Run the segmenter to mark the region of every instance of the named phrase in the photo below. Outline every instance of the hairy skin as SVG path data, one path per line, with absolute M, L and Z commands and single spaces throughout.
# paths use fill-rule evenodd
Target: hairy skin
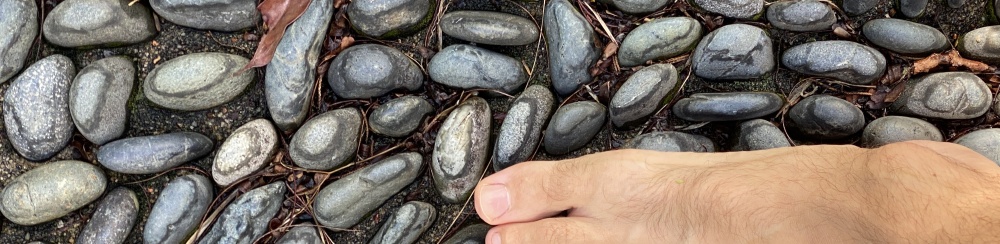
M 806 146 L 747 152 L 717 153 L 668 153 L 634 150 L 624 150 L 601 153 L 563 161 L 540 161 L 517 164 L 482 180 L 475 190 L 475 205 L 480 217 L 494 226 L 486 237 L 489 244 L 532 243 L 886 243 L 894 242 L 1000 243 L 1000 166 L 964 147 L 950 143 L 914 141 L 892 144 L 876 149 L 864 149 L 852 146 Z

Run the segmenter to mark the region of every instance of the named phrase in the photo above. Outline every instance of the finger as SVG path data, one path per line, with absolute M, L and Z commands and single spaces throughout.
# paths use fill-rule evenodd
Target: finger
M 622 242 L 621 238 L 616 238 L 611 236 L 620 232 L 607 230 L 598 220 L 590 218 L 578 217 L 565 217 L 561 218 L 549 218 L 527 223 L 517 223 L 498 226 L 491 229 L 487 235 L 486 244 L 493 244 L 547 243 L 611 243 Z

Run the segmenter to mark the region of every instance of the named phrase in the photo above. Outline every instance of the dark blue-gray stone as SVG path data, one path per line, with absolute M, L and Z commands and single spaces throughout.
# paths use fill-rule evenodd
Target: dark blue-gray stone
M 902 14 L 906 17 L 911 18 L 915 18 L 920 16 L 923 14 L 928 3 L 928 0 L 898 0 L 898 8 Z
M 315 218 L 324 226 L 336 229 L 347 229 L 361 221 L 384 202 L 415 180 L 420 175 L 423 161 L 423 157 L 417 152 L 409 152 L 395 155 L 387 158 L 342 177 L 322 188 L 316 196 L 313 208 Z
M 376 44 L 360 44 L 346 49 L 334 58 L 326 75 L 333 92 L 340 97 L 351 99 L 364 99 L 381 96 L 393 90 L 404 88 L 410 90 L 419 89 L 423 83 L 423 75 L 419 67 L 402 52 L 394 48 Z
M 404 204 L 396 210 L 393 214 L 382 226 L 369 243 L 370 244 L 408 244 L 415 243 L 419 238 L 433 223 L 437 215 L 436 210 L 433 205 L 424 202 L 416 201 L 411 201 Z
M 81 48 L 93 46 L 118 46 L 136 44 L 153 38 L 157 32 L 151 12 L 143 3 L 129 4 L 132 0 L 72 0 L 59 3 L 45 18 L 42 29 L 45 39 L 54 45 L 73 48 Z
M 159 135 L 126 138 L 114 141 L 100 147 L 96 155 L 99 163 L 110 170 L 121 173 L 132 174 L 151 174 L 165 171 L 182 164 L 208 155 L 213 149 L 213 141 L 204 135 L 193 132 L 179 132 Z
M 670 64 L 656 64 L 641 69 L 630 76 L 613 96 L 609 106 L 610 116 L 611 120 L 614 125 L 619 127 L 637 123 L 645 122 L 643 119 L 651 115 L 661 107 L 663 101 L 677 88 L 678 82 L 678 73 L 675 67 Z
M 276 47 L 274 55 L 266 68 L 264 82 L 267 105 L 273 121 L 281 131 L 290 131 L 296 129 L 304 121 L 310 106 L 317 76 L 316 69 L 319 62 L 324 39 L 333 13 L 333 0 L 313 0 L 299 18 L 287 28 L 281 40 Z
M 863 27 L 862 31 L 866 38 L 874 44 L 901 54 L 905 54 L 918 55 L 943 51 L 951 48 L 946 36 L 940 31 L 930 26 L 904 20 L 896 19 L 877 19 L 866 22 Z
M 993 100 L 993 94 L 987 85 L 977 75 L 967 72 L 940 72 L 909 80 L 904 90 L 897 100 L 891 105 L 890 111 L 900 114 L 932 118 L 947 119 L 970 119 L 982 116 L 989 110 Z
M 660 132 L 653 132 L 640 135 L 628 141 L 624 146 L 624 148 L 638 149 L 665 152 L 716 152 L 715 144 L 708 138 L 700 135 L 696 135 L 673 131 L 662 131 Z
M 261 18 L 261 14 L 257 9 L 257 1 L 252 0 L 155 0 L 149 2 L 152 9 L 161 17 L 173 23 L 183 26 L 199 29 L 226 31 L 235 31 L 244 29 L 254 27 Z M 301 16 L 297 21 L 303 20 Z
M 682 119 L 692 121 L 735 121 L 759 118 L 776 112 L 781 109 L 784 104 L 784 99 L 779 94 L 764 92 L 728 92 L 724 93 L 697 93 L 685 98 L 678 100 L 673 106 L 674 115 Z
M 317 231 L 315 227 L 307 226 L 298 226 L 293 228 L 283 235 L 276 243 L 279 244 L 323 244 L 323 242 Z
M 534 85 L 529 87 L 516 98 L 510 107 L 501 126 L 493 152 L 493 165 L 495 170 L 499 171 L 505 168 L 529 159 L 534 153 L 539 143 L 544 126 L 552 112 L 555 105 L 555 99 L 552 93 L 547 87 L 540 85 Z
M 971 132 L 955 140 L 954 143 L 964 146 L 982 155 L 991 160 L 1000 166 L 1000 139 L 1000 128 L 990 128 L 988 129 L 983 129 Z
M 127 103 L 131 94 L 136 75 L 135 64 L 125 56 L 116 56 L 99 60 L 85 67 L 78 73 L 71 86 L 69 96 L 69 107 L 75 125 L 82 135 L 94 144 L 101 145 L 119 137 L 124 133 L 127 122 Z
M 962 56 L 975 60 L 985 62 L 992 65 L 1000 65 L 1000 37 L 1000 25 L 995 26 L 988 26 L 975 29 L 965 34 L 958 40 L 957 49 L 961 52 Z
M 939 129 L 932 124 L 920 119 L 901 116 L 885 116 L 872 121 L 867 125 L 863 131 L 861 145 L 870 148 L 875 148 L 892 143 L 913 140 L 943 141 L 943 137 Z
M 651 60 L 668 59 L 692 50 L 701 38 L 703 29 L 700 23 L 691 17 L 668 17 L 657 19 L 640 25 L 630 32 L 621 43 L 618 53 L 619 65 L 628 67 L 641 65 Z
M 361 131 L 362 120 L 360 112 L 355 108 L 351 107 L 329 111 L 311 118 L 294 135 L 288 145 L 288 154 L 295 164 L 306 169 L 319 170 L 329 170 L 340 166 L 355 156 Z
M 24 67 L 28 53 L 34 40 L 37 35 L 39 30 L 37 18 L 38 11 L 36 1 L 32 0 L 6 0 L 0 2 L 0 33 L 5 33 L 6 38 L 0 39 L 0 84 L 4 83 L 15 75 Z
M 692 67 L 696 75 L 703 78 L 713 80 L 733 80 L 758 78 L 774 70 L 775 64 L 772 40 L 763 29 L 754 26 L 743 24 L 729 24 L 721 27 L 711 32 L 702 39 L 694 50 L 692 57 Z
M 206 177 L 196 174 L 189 174 L 174 179 L 167 183 L 156 199 L 143 229 L 142 237 L 145 243 L 149 244 L 160 243 L 182 243 L 188 239 L 199 225 L 202 218 L 207 212 L 213 200 L 215 192 L 213 183 Z
M 528 18 L 506 13 L 486 11 L 454 11 L 444 15 L 440 21 L 440 27 L 442 32 L 450 36 L 460 39 L 472 42 L 492 45 L 511 46 L 525 45 L 536 42 L 539 37 L 539 31 L 534 22 Z
M 544 134 L 543 144 L 544 148 L 549 154 L 558 155 L 566 154 L 576 150 L 588 144 L 595 135 L 602 129 L 608 113 L 604 105 L 596 102 L 588 101 L 581 101 L 564 105 L 556 110 L 547 127 Z
M 192 111 L 208 109 L 229 102 L 241 94 L 257 78 L 254 71 L 238 72 L 249 62 L 248 58 L 232 54 L 214 52 L 191 53 L 172 59 L 160 64 L 148 74 L 143 85 L 143 93 L 148 100 L 160 106 L 171 109 L 186 111 Z
M 764 0 L 692 0 L 691 2 L 695 6 L 710 12 L 722 15 L 727 17 L 741 19 L 757 19 L 763 10 L 764 4 Z
M 841 8 L 850 16 L 856 16 L 861 15 L 869 11 L 879 4 L 879 0 L 842 0 Z
M 733 151 L 744 151 L 763 150 L 784 147 L 790 147 L 791 145 L 782 130 L 770 122 L 762 119 L 755 119 L 744 122 L 740 124 L 737 138 L 733 147 Z
M 136 221 L 138 213 L 138 200 L 134 192 L 124 187 L 118 187 L 107 194 L 101 201 L 87 223 L 83 228 L 75 241 L 78 244 L 117 244 L 124 243 L 129 235 Z
M 38 61 L 27 68 L 15 79 L 11 83 L 5 93 L 3 103 L 3 116 L 7 137 L 16 151 L 29 160 L 40 161 L 51 157 L 67 146 L 72 136 L 74 127 L 68 104 L 70 85 L 76 71 L 70 59 L 62 55 L 54 54 Z
M 838 139 L 850 136 L 862 130 L 865 125 L 865 119 L 864 115 L 860 109 L 847 101 L 830 95 L 812 95 L 801 100 L 790 109 L 788 113 L 788 117 L 800 133 L 811 138 L 823 140 L 828 139 Z
M 656 11 L 675 2 L 672 0 L 599 0 L 599 2 L 609 4 L 622 11 L 623 12 L 631 14 L 640 14 L 651 13 Z
M 410 134 L 420 126 L 427 115 L 434 111 L 434 107 L 426 99 L 415 96 L 403 96 L 389 101 L 376 108 L 369 116 L 368 120 L 368 124 L 371 130 L 376 133 L 392 137 L 404 137 Z
M 268 231 L 268 224 L 282 206 L 287 189 L 284 181 L 279 181 L 253 189 L 236 198 L 218 217 L 211 230 L 200 240 L 199 244 L 251 244 Z
M 444 242 L 444 244 L 484 244 L 486 243 L 485 239 L 491 226 L 484 224 L 474 224 L 463 228 L 458 231 L 454 235 Z
M 551 0 L 547 4 L 543 18 L 545 28 L 544 32 L 548 46 L 550 74 L 552 83 L 557 93 L 564 96 L 571 94 L 583 84 L 590 82 L 592 78 L 589 70 L 596 62 L 599 54 L 594 41 L 596 37 L 593 29 L 584 17 L 566 0 Z
M 0 194 L 0 211 L 6 219 L 16 224 L 26 226 L 38 224 L 59 218 L 96 200 L 103 194 L 107 185 L 107 179 L 100 168 L 88 163 L 72 160 L 45 163 L 10 180 Z
M 461 203 L 466 201 L 479 181 L 489 159 L 489 150 L 492 116 L 491 109 L 484 99 L 477 97 L 473 97 L 468 99 L 452 111 L 441 125 L 435 141 L 431 164 L 431 171 L 437 190 L 445 200 L 451 203 Z
M 815 0 L 794 0 L 792 1 L 780 1 L 772 3 L 768 8 L 767 15 L 768 22 L 777 28 L 793 31 L 800 31 L 804 32 L 811 31 L 827 31 L 831 30 L 831 26 L 837 22 L 837 18 L 835 12 L 825 3 Z
M 432 57 L 428 65 L 428 73 L 433 81 L 442 84 L 453 87 L 467 89 L 481 88 L 498 90 L 505 93 L 511 94 L 522 88 L 527 81 L 528 76 L 521 63 L 516 59 L 483 48 L 462 44 L 457 44 L 446 47 Z
M 347 7 L 347 14 L 351 24 L 354 29 L 364 35 L 381 39 L 390 38 L 395 38 L 410 34 L 422 28 L 428 23 L 433 12 L 436 6 L 435 1 L 431 0 L 353 0 Z
M 782 57 L 782 63 L 790 69 L 805 74 L 832 78 L 854 84 L 869 84 L 883 76 L 886 68 L 886 59 L 878 50 L 858 43 L 847 41 L 817 41 L 795 46 L 786 50 Z

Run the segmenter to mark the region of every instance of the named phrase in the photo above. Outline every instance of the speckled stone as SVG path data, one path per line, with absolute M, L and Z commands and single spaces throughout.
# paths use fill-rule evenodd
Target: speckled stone
M 145 80 L 143 93 L 149 101 L 166 108 L 185 111 L 191 111 L 208 109 L 228 102 L 240 95 L 255 79 L 256 75 L 252 70 L 240 73 L 239 70 L 248 63 L 249 59 L 237 55 L 213 52 L 203 52 L 184 55 L 161 63 L 148 74 Z
M 445 200 L 451 203 L 460 203 L 465 202 L 478 182 L 486 166 L 489 156 L 489 148 L 492 116 L 490 107 L 484 99 L 477 97 L 472 97 L 465 101 L 451 112 L 442 124 L 436 138 L 432 156 L 431 171 L 437 190 Z
M 160 193 L 150 211 L 147 221 L 144 226 L 142 236 L 144 243 L 182 243 L 193 233 L 200 223 L 202 216 L 206 214 L 215 195 L 213 183 L 204 176 L 196 174 L 188 174 L 171 180 Z
M 519 60 L 483 48 L 462 44 L 457 44 L 446 47 L 432 57 L 428 65 L 428 73 L 432 80 L 438 83 L 453 87 L 467 89 L 480 88 L 498 90 L 510 94 L 515 92 L 522 88 L 527 81 L 528 76 Z
M 551 81 L 557 93 L 564 96 L 571 94 L 583 84 L 590 82 L 592 78 L 589 72 L 590 67 L 596 63 L 599 54 L 594 41 L 596 37 L 592 27 L 576 9 L 573 5 L 566 0 L 549 0 L 543 14 L 544 32 L 548 46 L 548 53 L 553 55 L 548 55 Z
M 958 41 L 957 48 L 964 57 L 988 63 L 992 65 L 1000 65 L 1000 25 L 988 26 L 975 29 L 963 35 Z
M 658 110 L 665 99 L 673 91 L 677 88 L 678 82 L 678 73 L 674 66 L 670 64 L 656 64 L 641 69 L 630 76 L 613 96 L 609 106 L 610 116 L 611 120 L 614 125 L 619 127 L 644 122 L 646 118 Z
M 315 218 L 324 226 L 337 229 L 346 229 L 351 227 L 363 220 L 383 203 L 412 182 L 420 175 L 423 158 L 419 153 L 409 152 L 392 156 L 353 172 L 322 188 L 316 196 L 313 208 Z
M 788 117 L 794 124 L 798 131 L 802 134 L 809 137 L 822 140 L 829 139 L 838 139 L 850 136 L 862 130 L 865 125 L 865 120 L 864 115 L 860 109 L 849 102 L 833 96 L 827 95 L 812 95 L 801 100 L 789 110 Z
M 842 0 L 841 8 L 850 16 L 856 16 L 861 15 L 869 11 L 879 4 L 879 0 Z
M 76 71 L 70 59 L 58 54 L 54 54 L 38 61 L 27 68 L 15 79 L 11 83 L 5 93 L 3 103 L 3 115 L 7 137 L 16 151 L 29 160 L 38 161 L 49 158 L 67 146 L 72 136 L 74 127 L 69 108 L 68 100 L 71 81 Z
M 641 65 L 651 60 L 668 59 L 680 55 L 693 49 L 702 36 L 703 29 L 700 23 L 691 17 L 667 17 L 657 19 L 640 25 L 630 32 L 621 43 L 618 53 L 619 65 L 628 67 Z
M 415 243 L 419 238 L 433 223 L 437 216 L 435 207 L 429 203 L 417 201 L 410 201 L 399 207 L 390 218 L 382 226 L 369 243 L 370 244 L 408 244 Z
M 87 66 L 80 71 L 72 83 L 69 94 L 69 107 L 74 123 L 83 136 L 95 144 L 102 145 L 121 136 L 124 132 L 127 124 L 127 105 L 135 80 L 136 71 L 135 64 L 125 56 L 116 56 L 99 60 Z
M 754 26 L 743 24 L 729 24 L 721 27 L 711 32 L 702 39 L 694 50 L 692 57 L 692 67 L 696 75 L 703 78 L 713 80 L 732 80 L 757 78 L 773 71 L 776 66 L 771 38 L 767 34 L 764 30 Z
M 556 110 L 547 127 L 544 134 L 543 144 L 544 148 L 549 154 L 558 155 L 566 154 L 576 150 L 586 145 L 602 129 L 608 113 L 604 105 L 596 102 L 588 101 L 581 101 L 564 105 Z
M 225 140 L 218 150 L 212 165 L 212 177 L 217 184 L 224 186 L 228 185 L 243 177 L 247 176 L 265 167 L 276 151 L 277 147 L 278 135 L 271 123 L 265 119 L 258 119 L 249 122 L 238 128 Z
M 282 206 L 287 189 L 284 181 L 279 181 L 253 189 L 238 197 L 219 215 L 211 230 L 200 240 L 199 244 L 251 244 L 268 231 L 268 224 Z
M 854 84 L 870 84 L 882 76 L 886 68 L 886 59 L 878 50 L 858 43 L 847 41 L 817 41 L 795 46 L 786 50 L 782 56 L 782 63 L 790 69 L 805 74 L 832 78 Z
M 540 85 L 532 85 L 519 95 L 511 105 L 501 126 L 493 152 L 493 165 L 495 170 L 499 171 L 505 168 L 529 159 L 534 153 L 539 144 L 544 126 L 550 116 L 555 105 L 555 99 L 552 93 L 547 87 Z
M 877 19 L 866 22 L 863 27 L 862 31 L 866 38 L 874 44 L 879 46 L 901 54 L 905 54 L 918 55 L 943 51 L 951 48 L 946 36 L 940 31 L 930 26 L 904 20 L 896 19 Z
M 27 56 L 33 42 L 39 31 L 36 0 L 5 0 L 0 2 L 0 33 L 6 33 L 6 38 L 0 39 L 0 84 L 4 83 L 15 75 L 24 67 Z
M 133 4 L 129 7 L 130 0 L 70 0 L 59 3 L 46 17 L 41 30 L 46 40 L 55 45 L 73 48 L 81 48 L 93 46 L 118 46 L 136 44 L 150 39 L 157 34 L 151 11 L 142 3 Z
M 539 31 L 534 22 L 528 18 L 506 13 L 486 11 L 454 11 L 446 14 L 440 19 L 440 27 L 442 32 L 448 35 L 459 39 L 477 43 L 506 46 L 514 46 L 525 45 L 536 42 L 539 37 Z
M 352 107 L 329 111 L 311 118 L 294 135 L 288 145 L 288 154 L 295 164 L 306 169 L 319 170 L 329 170 L 340 166 L 355 156 L 361 131 L 361 115 L 358 109 Z
M 179 132 L 157 135 L 127 138 L 114 141 L 100 147 L 96 154 L 99 163 L 110 170 L 121 173 L 132 174 L 151 174 L 165 171 L 182 164 L 202 157 L 209 154 L 213 148 L 212 140 L 201 134 L 193 132 Z
M 124 187 L 118 187 L 107 194 L 101 201 L 87 223 L 83 228 L 75 241 L 78 244 L 117 244 L 124 243 L 129 235 L 136 221 L 138 212 L 138 200 L 134 192 Z
M 740 123 L 738 135 L 735 140 L 735 144 L 732 151 L 744 151 L 763 150 L 784 147 L 790 147 L 791 145 L 782 130 L 770 122 L 762 119 L 755 119 Z
M 324 244 L 315 227 L 305 226 L 298 226 L 293 228 L 283 235 L 276 243 L 279 244 Z
M 274 55 L 266 68 L 264 80 L 266 101 L 272 120 L 281 131 L 290 131 L 298 128 L 305 119 L 312 100 L 316 79 L 316 69 L 319 63 L 324 40 L 333 14 L 333 0 L 313 0 L 302 15 L 287 28 L 281 40 L 276 47 Z
M 486 244 L 485 239 L 491 226 L 484 224 L 474 224 L 468 226 L 461 229 L 457 232 L 450 238 L 443 244 Z
M 161 17 L 173 23 L 184 26 L 200 29 L 223 31 L 235 31 L 244 29 L 254 27 L 261 18 L 261 14 L 257 9 L 257 1 L 252 0 L 155 0 L 149 2 L 152 9 Z M 301 16 L 298 20 L 302 20 Z
M 708 138 L 700 135 L 696 135 L 673 131 L 662 131 L 660 132 L 653 132 L 640 135 L 628 141 L 623 147 L 626 148 L 648 150 L 667 152 L 715 152 L 716 148 L 713 142 Z
M 368 124 L 373 132 L 390 137 L 403 137 L 407 136 L 419 127 L 427 115 L 434 111 L 434 107 L 425 99 L 417 96 L 403 96 L 389 101 L 376 108 L 369 116 L 368 120 Z
M 987 85 L 976 75 L 966 72 L 940 72 L 909 80 L 903 92 L 890 108 L 894 112 L 905 115 L 944 119 L 969 119 L 981 116 L 989 110 L 993 100 L 992 93 Z
M 756 19 L 761 15 L 764 8 L 764 0 L 692 0 L 691 2 L 696 6 L 709 12 L 720 14 L 727 17 L 742 19 Z
M 639 15 L 654 12 L 664 7 L 674 3 L 674 0 L 597 0 L 600 2 L 612 5 L 623 12 L 635 15 Z
M 779 94 L 764 92 L 728 92 L 724 93 L 697 93 L 685 98 L 678 100 L 673 106 L 674 115 L 682 119 L 692 121 L 735 121 L 759 118 L 776 112 L 782 108 L 784 104 L 784 99 Z
M 971 132 L 955 140 L 954 143 L 964 146 L 982 155 L 991 160 L 1000 166 L 1000 128 L 991 128 L 989 129 L 983 129 Z
M 394 48 L 376 44 L 360 44 L 346 49 L 334 58 L 327 73 L 327 79 L 334 93 L 341 97 L 351 99 L 364 99 L 381 96 L 393 90 L 405 88 L 412 91 L 420 88 L 424 80 L 420 68 L 402 52 Z
M 773 3 L 768 7 L 767 14 L 767 19 L 774 27 L 785 30 L 806 32 L 811 31 L 827 31 L 831 30 L 832 25 L 838 21 L 835 12 L 828 5 L 816 0 L 793 0 L 791 1 L 780 1 Z
M 863 132 L 861 144 L 866 147 L 874 148 L 893 143 L 912 140 L 919 140 L 942 141 L 943 137 L 937 127 L 923 120 L 909 117 L 897 116 L 885 116 L 872 121 L 866 126 Z
M 10 180 L 0 194 L 0 211 L 7 220 L 19 225 L 33 225 L 59 218 L 94 201 L 102 195 L 107 185 L 107 179 L 99 167 L 80 161 L 68 160 L 47 163 L 30 170 Z
M 422 29 L 429 21 L 436 6 L 435 1 L 429 0 L 356 0 L 351 2 L 347 7 L 347 14 L 353 28 L 357 31 L 365 35 L 381 39 L 401 37 Z
M 911 18 L 915 18 L 923 15 L 928 3 L 928 0 L 897 0 L 898 6 L 899 11 L 906 17 Z

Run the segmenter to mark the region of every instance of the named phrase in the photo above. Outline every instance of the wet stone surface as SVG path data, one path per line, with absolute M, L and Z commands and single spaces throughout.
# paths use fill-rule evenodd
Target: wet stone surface
M 678 81 L 678 74 L 676 69 L 673 65 L 667 64 L 657 64 L 641 69 L 629 77 L 618 91 L 613 97 L 610 103 L 610 118 L 613 124 L 620 127 L 638 122 L 644 122 L 646 118 L 659 109 L 663 100 L 676 88 Z
M 406 203 L 397 209 L 391 218 L 382 226 L 369 243 L 370 244 L 389 244 L 398 243 L 405 244 L 414 243 L 419 239 L 420 235 L 428 229 L 436 217 L 436 210 L 433 205 L 424 202 L 416 201 L 412 201 Z
M 269 220 L 278 212 L 284 199 L 284 195 L 287 190 L 283 182 L 275 182 L 251 190 L 232 201 L 219 216 L 212 228 L 201 240 L 200 244 L 228 243 L 237 244 L 249 244 L 264 234 L 267 230 Z

